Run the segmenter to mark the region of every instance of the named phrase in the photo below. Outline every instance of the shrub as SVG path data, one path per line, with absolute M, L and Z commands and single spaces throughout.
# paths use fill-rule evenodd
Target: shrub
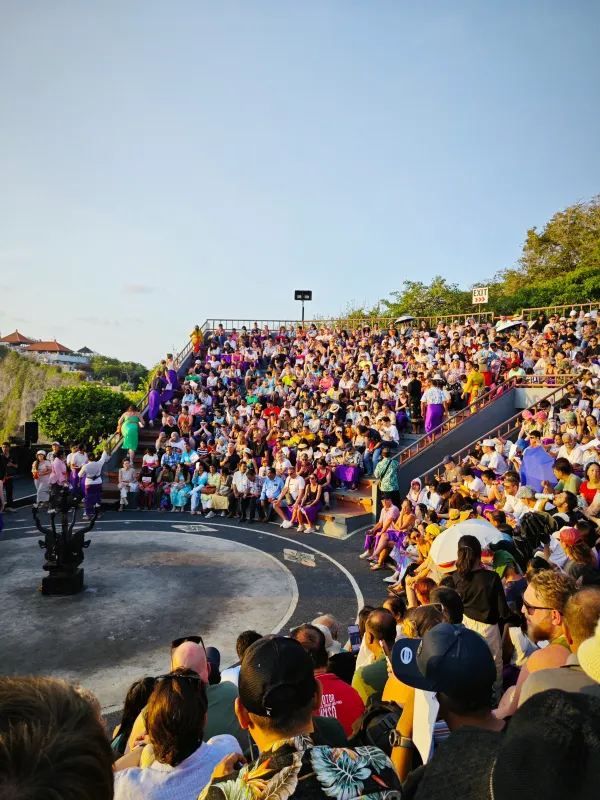
M 95 442 L 100 438 L 114 432 L 119 416 L 128 407 L 130 400 L 122 393 L 98 386 L 83 385 L 49 390 L 31 414 L 46 435 L 65 444 L 75 441 L 89 444 Z

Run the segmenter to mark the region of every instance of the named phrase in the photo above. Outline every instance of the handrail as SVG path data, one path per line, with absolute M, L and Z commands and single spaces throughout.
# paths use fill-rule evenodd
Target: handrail
M 512 388 L 562 388 L 574 381 L 578 376 L 571 374 L 566 375 L 546 376 L 527 375 L 522 377 L 514 377 L 483 393 L 471 404 L 448 417 L 435 428 L 395 455 L 392 459 L 397 459 L 399 465 L 404 465 L 459 425 L 463 420 L 472 416 L 472 414 L 488 407 Z
M 174 356 L 174 365 L 176 369 L 180 368 L 193 348 L 191 340 L 189 340 L 179 353 Z M 106 442 L 105 447 L 111 455 L 117 450 L 123 438 L 120 432 L 115 431 Z M 149 401 L 150 388 L 139 403 L 142 415 L 146 412 Z
M 452 454 L 453 459 L 459 459 L 483 439 L 490 438 L 495 438 L 499 436 L 508 437 L 516 428 L 520 427 L 523 409 L 507 420 L 491 429 L 486 433 L 479 436 L 464 447 Z M 442 462 L 439 463 L 419 476 L 418 476 L 423 483 L 427 477 L 437 472 L 442 467 Z M 563 391 L 566 384 L 556 387 L 541 399 L 547 400 L 556 394 Z M 539 403 L 539 399 L 528 408 L 532 409 Z M 519 388 L 518 384 L 513 388 Z
M 404 464 L 413 458 L 454 429 L 465 419 L 493 403 L 513 387 L 513 383 L 517 379 L 513 378 L 485 392 L 469 405 L 448 417 L 430 432 L 423 435 L 411 445 L 394 455 L 393 458 L 398 460 L 399 465 Z
M 283 326 L 287 329 L 296 329 L 313 325 L 317 327 L 342 327 L 352 329 L 376 325 L 381 328 L 386 328 L 395 323 L 396 316 L 383 316 L 376 315 L 361 317 L 315 318 L 303 321 L 299 319 L 264 319 L 260 320 L 239 318 L 215 318 L 207 319 L 202 327 L 205 332 L 214 332 L 220 323 L 226 331 L 230 331 L 234 328 L 238 330 L 243 327 L 250 328 L 256 323 L 259 329 L 267 325 L 272 332 Z M 461 320 L 471 319 L 488 322 L 492 322 L 501 317 L 493 311 L 473 311 L 450 314 L 436 314 L 425 316 L 414 316 L 410 322 L 416 327 L 423 321 L 430 325 L 436 324 L 440 322 L 451 323 Z M 554 313 L 586 310 L 600 309 L 600 302 L 591 302 L 577 303 L 541 307 L 523 308 L 520 313 L 516 312 L 510 316 L 516 318 L 531 319 L 541 312 Z
M 299 319 L 275 320 L 263 320 L 235 318 L 215 318 L 207 319 L 203 327 L 209 332 L 214 332 L 220 324 L 226 331 L 230 331 L 234 328 L 238 330 L 243 327 L 250 328 L 256 324 L 260 329 L 266 325 L 270 331 L 275 331 L 282 327 L 289 329 L 307 328 L 313 325 L 317 327 L 340 327 L 352 329 L 377 326 L 382 329 L 393 326 L 398 316 L 373 316 L 371 317 L 359 317 L 321 318 L 308 319 L 303 322 Z M 494 311 L 474 311 L 455 314 L 421 316 L 415 316 L 410 321 L 414 327 L 424 321 L 429 325 L 441 322 L 454 322 L 458 320 L 474 319 L 481 321 L 493 321 Z
M 583 303 L 576 303 L 539 307 L 523 308 L 521 316 L 526 319 L 530 319 L 545 311 L 546 315 L 554 314 L 558 314 L 562 311 L 567 312 L 564 316 L 568 316 L 568 314 L 571 310 L 580 311 L 586 310 L 590 311 L 600 309 L 600 302 L 594 301 Z

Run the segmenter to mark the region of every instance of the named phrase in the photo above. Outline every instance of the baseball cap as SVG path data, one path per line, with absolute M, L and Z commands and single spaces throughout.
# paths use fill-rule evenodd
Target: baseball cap
M 238 684 L 240 701 L 248 711 L 259 716 L 280 719 L 307 705 L 315 694 L 316 684 L 313 672 L 313 664 L 309 655 L 296 640 L 278 636 L 266 636 L 252 644 L 245 653 L 242 661 Z
M 408 686 L 434 692 L 440 692 L 455 697 L 467 697 L 489 688 L 490 692 L 496 679 L 496 669 L 493 657 L 487 643 L 479 634 L 460 625 L 442 623 L 429 630 L 422 639 L 401 639 L 396 642 L 392 651 L 392 666 L 395 676 Z

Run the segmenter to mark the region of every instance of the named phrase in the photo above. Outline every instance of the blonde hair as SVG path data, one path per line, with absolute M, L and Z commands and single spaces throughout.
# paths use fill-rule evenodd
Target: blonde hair
M 562 614 L 569 598 L 576 591 L 576 586 L 574 580 L 570 577 L 554 570 L 542 570 L 533 576 L 529 584 L 541 601 L 550 608 L 557 610 Z

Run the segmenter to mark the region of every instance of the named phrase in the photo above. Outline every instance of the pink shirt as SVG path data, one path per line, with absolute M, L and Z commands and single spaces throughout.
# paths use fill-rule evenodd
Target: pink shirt
M 400 513 L 399 508 L 392 504 L 387 510 L 385 507 L 382 508 L 379 520 L 384 527 L 389 522 L 390 524 L 394 522 L 398 519 Z
M 65 462 L 58 458 L 54 458 L 52 462 L 52 472 L 50 478 L 50 484 L 66 485 L 67 481 L 67 468 Z

